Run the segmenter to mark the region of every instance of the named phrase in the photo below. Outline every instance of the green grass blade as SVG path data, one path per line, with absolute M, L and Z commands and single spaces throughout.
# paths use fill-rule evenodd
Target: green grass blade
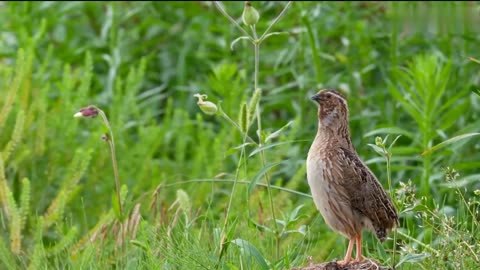
M 262 176 L 266 173 L 272 168 L 284 162 L 275 162 L 277 163 L 273 163 L 266 166 L 261 170 L 257 173 L 250 183 L 248 188 L 248 192 L 250 195 L 253 191 L 253 190 Z
M 427 150 L 426 150 L 421 154 L 422 156 L 427 155 L 433 152 L 443 148 L 451 144 L 461 140 L 469 138 L 475 136 L 480 135 L 480 133 L 467 133 L 469 134 L 465 134 L 454 137 L 447 140 L 438 144 Z
M 269 268 L 267 263 L 265 259 L 258 249 L 250 243 L 248 241 L 241 239 L 235 239 L 230 242 L 238 246 L 242 254 L 242 255 L 253 256 L 260 268 L 258 269 L 268 270 Z

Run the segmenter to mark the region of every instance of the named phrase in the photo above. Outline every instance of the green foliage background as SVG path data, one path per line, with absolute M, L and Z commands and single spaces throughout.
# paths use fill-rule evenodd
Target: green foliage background
M 477 269 L 480 265 L 479 200 L 480 154 L 477 133 L 422 156 L 423 151 L 456 136 L 480 131 L 480 99 L 478 95 L 480 66 L 468 57 L 480 58 L 479 6 L 478 2 L 428 3 L 335 2 L 295 2 L 271 30 L 287 32 L 271 37 L 261 44 L 259 76 L 261 120 L 264 139 L 273 133 L 260 154 L 258 146 L 244 144 L 243 135 L 221 116 L 202 114 L 193 95 L 203 93 L 236 122 L 240 117 L 242 103 L 249 102 L 254 92 L 254 46 L 243 39 L 231 50 L 230 43 L 242 34 L 209 2 L 0 2 L 0 185 L 1 221 L 0 254 L 2 269 L 80 268 L 163 269 L 284 269 L 307 264 L 307 255 L 317 262 L 343 257 L 347 241 L 326 226 L 310 199 L 305 173 L 305 159 L 317 129 L 316 107 L 308 98 L 321 88 L 330 87 L 343 91 L 349 99 L 351 137 L 358 151 L 386 189 L 390 188 L 401 217 L 401 227 L 383 245 L 367 232 L 364 252 L 370 257 L 401 269 Z M 74 119 L 72 114 L 92 103 L 105 110 L 114 132 L 123 199 L 128 215 L 122 228 L 112 205 L 115 188 L 110 152 L 101 136 L 106 132 L 99 119 Z M 285 6 L 287 2 L 265 1 L 251 3 L 262 15 L 256 27 L 261 34 Z M 391 188 L 387 182 L 386 159 L 367 144 L 375 144 L 375 136 L 387 137 L 388 146 L 397 135 L 402 135 L 391 149 Z M 225 10 L 241 23 L 243 2 L 224 2 Z M 256 140 L 258 125 L 254 121 L 247 134 Z M 273 184 L 270 198 L 264 176 Z M 259 181 L 251 194 L 248 184 Z M 231 212 L 225 211 L 232 197 Z M 277 220 L 273 220 L 271 201 Z

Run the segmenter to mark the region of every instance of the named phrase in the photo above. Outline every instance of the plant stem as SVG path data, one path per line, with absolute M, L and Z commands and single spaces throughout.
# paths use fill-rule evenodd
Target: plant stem
M 286 12 L 293 2 L 289 1 L 282 11 L 272 22 L 260 38 L 259 40 L 258 38 L 255 25 L 251 26 L 253 37 L 246 32 L 221 6 L 217 1 L 212 2 L 220 12 L 228 19 L 245 35 L 253 39 L 253 42 L 255 54 L 254 88 L 254 93 L 258 88 L 259 69 L 260 51 L 260 44 L 266 37 L 270 30 L 281 18 Z M 276 238 L 276 255 L 279 256 L 279 249 L 280 235 L 274 209 L 273 198 L 270 185 L 270 181 L 268 172 L 264 175 L 267 186 L 268 195 L 270 202 L 271 209 L 274 222 Z M 258 102 L 255 109 L 256 111 L 257 125 L 258 147 L 261 147 L 263 142 L 262 137 L 261 112 L 260 102 Z M 232 189 L 232 194 L 227 210 L 227 218 L 229 211 L 233 196 L 233 192 L 238 179 L 238 174 L 241 163 L 238 164 L 236 173 L 234 185 Z M 266 160 L 264 151 L 264 150 L 259 152 L 263 168 L 266 166 Z M 236 128 L 241 130 L 236 123 L 229 118 L 222 110 L 221 115 L 235 126 Z M 222 236 L 226 226 L 228 218 L 227 219 L 226 217 L 222 232 Z M 240 159 L 245 155 L 244 151 L 246 146 L 242 146 L 242 153 Z M 244 145 L 247 138 L 249 138 L 245 131 L 244 140 Z
M 252 182 L 246 180 L 242 180 L 228 179 L 194 179 L 192 180 L 188 180 L 182 181 L 166 184 L 162 184 L 161 187 L 169 187 L 186 184 L 197 183 L 235 183 L 248 185 Z M 271 188 L 286 192 L 293 194 L 310 199 L 313 197 L 309 194 L 286 188 L 279 186 L 271 185 Z M 256 186 L 259 186 L 267 188 L 269 186 L 266 184 L 260 183 L 256 183 Z
M 390 197 L 393 199 L 393 193 L 391 179 L 391 167 L 390 163 L 391 161 L 391 154 L 389 153 L 386 154 L 387 172 L 387 179 L 389 190 Z
M 424 196 L 431 197 L 426 195 L 430 194 L 429 193 L 429 187 L 430 169 L 430 165 L 431 157 L 432 156 L 428 155 L 424 157 L 424 178 L 422 182 L 422 196 Z M 431 135 L 430 129 L 431 127 L 427 120 L 427 125 L 429 125 L 426 130 L 423 136 L 423 149 L 429 149 L 429 140 Z M 432 200 L 428 200 L 427 203 L 429 206 L 433 206 L 432 202 L 433 198 Z
M 276 257 L 278 258 L 279 254 L 280 236 L 274 207 L 272 191 L 270 185 L 270 177 L 268 172 L 264 174 L 265 181 L 267 185 L 267 191 L 269 199 L 272 216 L 274 223 L 276 239 Z M 259 72 L 260 50 L 260 43 L 257 39 L 257 35 L 255 25 L 253 25 L 252 28 L 253 36 L 255 40 L 254 45 L 255 64 L 254 77 L 254 92 L 258 88 Z M 263 144 L 262 135 L 262 131 L 260 105 L 260 101 L 262 97 L 260 95 L 259 101 L 256 106 L 257 127 L 258 143 L 261 148 Z M 262 163 L 262 167 L 265 167 L 267 162 L 266 161 L 264 150 L 260 151 L 260 158 Z
M 260 39 L 258 40 L 263 41 L 265 37 L 269 32 L 274 25 L 281 19 L 293 2 L 291 1 L 289 1 L 282 11 L 274 20 L 268 27 L 264 33 L 260 38 Z
M 472 57 L 468 57 L 469 60 L 474 62 L 480 64 L 480 60 L 478 60 Z
M 255 40 L 253 44 L 254 46 L 254 54 L 255 58 L 254 67 L 254 87 L 253 91 L 256 91 L 258 88 L 259 69 L 260 53 L 260 44 L 258 40 L 257 39 L 257 35 L 255 25 L 253 25 L 252 28 L 253 35 L 254 39 Z M 262 140 L 261 133 L 262 131 L 260 107 L 260 101 L 262 97 L 260 95 L 259 102 L 257 102 L 255 112 L 256 110 L 257 126 L 257 134 L 259 141 L 259 146 L 260 148 L 262 144 Z
M 230 16 L 222 7 L 220 3 L 217 1 L 213 1 L 214 4 L 217 9 L 228 19 L 239 29 L 242 33 L 243 34 L 249 37 L 251 37 L 246 30 L 241 27 L 237 22 L 237 21 Z
M 318 83 L 322 82 L 322 78 L 320 60 L 315 42 L 315 38 L 314 37 L 313 32 L 310 21 L 308 16 L 306 16 L 302 18 L 302 20 L 307 28 L 307 32 L 312 52 L 313 60 L 316 73 L 316 77 L 317 83 Z
M 231 195 L 230 196 L 228 205 L 226 211 L 224 223 L 222 227 L 222 230 L 220 235 L 219 252 L 219 256 L 218 260 L 217 267 L 218 268 L 220 264 L 220 261 L 224 252 L 224 242 L 226 237 L 225 234 L 226 227 L 228 223 L 228 219 L 230 212 L 231 208 L 237 183 L 238 183 L 238 177 L 240 170 L 241 164 L 243 163 L 239 162 L 237 166 L 233 183 Z M 245 146 L 241 149 L 240 160 L 242 160 L 242 158 L 245 154 Z M 227 247 L 226 245 L 225 248 Z
M 400 22 L 399 17 L 398 19 L 400 12 L 397 10 L 399 10 L 399 6 L 397 3 L 393 2 L 391 4 L 391 10 L 393 14 L 394 19 L 393 20 L 392 34 L 390 40 L 391 44 L 390 49 L 390 55 L 392 63 L 391 62 L 392 66 L 397 66 L 398 64 L 398 38 L 399 34 L 398 33 L 398 29 L 400 28 L 399 23 Z
M 386 157 L 387 167 L 387 180 L 389 188 L 390 197 L 394 203 L 394 200 L 392 186 L 391 179 L 391 164 L 390 166 L 391 158 L 391 153 L 385 150 L 386 152 L 385 159 Z M 393 266 L 395 266 L 396 256 L 396 237 L 397 232 L 398 231 L 394 230 L 393 245 Z
M 109 132 L 109 137 L 107 141 L 108 141 L 110 147 L 111 153 L 112 162 L 114 173 L 115 183 L 117 196 L 120 212 L 120 216 L 124 217 L 123 216 L 123 209 L 121 201 L 120 192 L 120 184 L 119 180 L 117 163 L 116 159 L 115 148 L 113 133 L 111 127 L 107 118 L 102 109 L 96 108 L 99 112 L 100 116 L 101 116 L 103 121 Z
M 398 234 L 416 243 L 426 249 L 432 252 L 437 256 L 439 256 L 440 252 L 429 246 L 413 237 L 410 236 L 410 235 L 403 233 L 400 231 L 398 231 Z
M 221 116 L 231 124 L 238 130 L 242 133 L 242 135 L 246 136 L 246 140 L 247 138 L 248 140 L 256 145 L 258 145 L 255 140 L 253 140 L 247 133 L 243 134 L 244 132 L 242 130 L 235 121 L 233 121 L 219 106 L 219 111 Z M 244 142 L 245 144 L 245 141 Z

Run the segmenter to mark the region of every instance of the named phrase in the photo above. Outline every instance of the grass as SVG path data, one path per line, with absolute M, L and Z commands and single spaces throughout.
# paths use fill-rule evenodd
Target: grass
M 243 3 L 182 2 L 8 2 L 0 3 L 0 201 L 0 266 L 6 269 L 106 269 L 287 269 L 308 264 L 308 255 L 318 262 L 343 257 L 347 240 L 329 229 L 314 207 L 305 178 L 305 156 L 316 132 L 316 106 L 307 99 L 321 87 L 336 87 L 348 95 L 353 143 L 362 157 L 392 196 L 400 214 L 400 226 L 383 245 L 369 233 L 365 233 L 364 255 L 400 269 L 476 269 L 480 264 L 479 204 L 480 200 L 478 137 L 480 102 L 478 80 L 480 39 L 474 26 L 479 21 L 473 12 L 480 7 L 476 2 L 445 3 L 437 6 L 428 3 L 314 2 L 277 2 L 253 2 L 261 17 L 251 28 L 242 23 Z M 92 103 L 103 110 L 111 126 L 107 131 L 101 121 L 77 121 L 72 115 Z M 193 95 L 204 93 L 217 108 L 215 115 L 204 114 Z M 112 154 L 101 135 L 114 133 L 116 166 L 112 166 Z M 383 144 L 375 144 L 377 135 Z

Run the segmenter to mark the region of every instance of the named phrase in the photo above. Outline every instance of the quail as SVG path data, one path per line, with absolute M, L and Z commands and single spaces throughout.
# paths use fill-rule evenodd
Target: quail
M 371 230 L 380 241 L 384 241 L 388 232 L 398 226 L 398 214 L 392 202 L 384 189 L 370 169 L 363 163 L 352 144 L 349 131 L 348 106 L 346 98 L 338 91 L 324 88 L 310 98 L 319 105 L 318 112 L 318 128 L 316 136 L 309 150 L 306 163 L 308 182 L 315 205 L 330 228 L 348 238 L 349 242 L 346 254 L 343 260 L 336 263 L 343 265 L 363 260 L 361 244 L 363 230 Z M 356 241 L 356 259 L 352 259 L 353 246 Z

